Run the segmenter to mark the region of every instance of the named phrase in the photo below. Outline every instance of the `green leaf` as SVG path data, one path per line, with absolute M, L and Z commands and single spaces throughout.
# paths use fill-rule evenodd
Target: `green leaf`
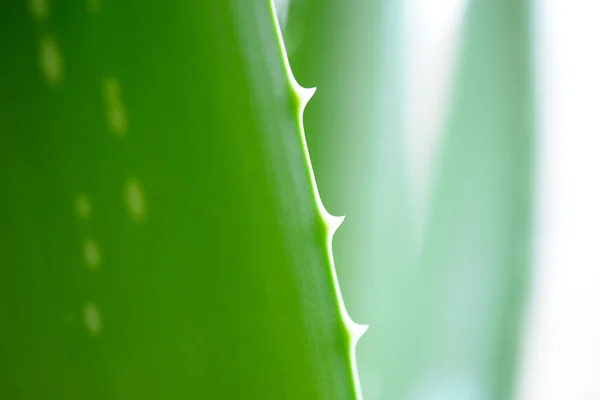
M 408 51 L 404 50 L 403 6 L 397 1 L 356 2 L 296 0 L 290 7 L 286 37 L 299 43 L 290 58 L 298 81 L 320 88 L 306 111 L 305 123 L 316 176 L 325 202 L 335 212 L 349 215 L 334 244 L 340 281 L 352 315 L 369 322 L 371 329 L 358 348 L 358 363 L 366 399 L 510 398 L 520 331 L 520 320 L 528 281 L 532 120 L 531 104 L 529 6 L 526 0 L 468 1 L 462 40 L 445 120 L 439 133 L 441 137 L 432 187 L 422 238 L 409 201 L 417 197 L 410 185 L 404 125 L 408 99 L 402 83 Z
M 418 335 L 420 341 L 414 353 L 419 360 L 419 379 L 423 386 L 431 385 L 436 379 L 453 387 L 456 396 L 467 393 L 480 398 L 511 399 L 521 332 L 521 319 L 529 281 L 529 252 L 531 209 L 533 128 L 530 35 L 530 3 L 526 0 L 496 0 L 483 2 L 471 1 L 464 29 L 464 37 L 444 137 L 436 183 L 424 243 L 422 261 L 422 323 Z
M 306 109 L 304 119 L 316 177 L 323 200 L 333 212 L 348 215 L 334 241 L 337 270 L 350 313 L 360 321 L 369 321 L 369 333 L 360 342 L 357 349 L 357 358 L 365 399 L 402 399 L 394 391 L 395 383 L 403 372 L 397 370 L 399 349 L 405 346 L 404 338 L 409 327 L 415 323 L 409 308 L 416 294 L 413 274 L 416 252 L 416 236 L 408 201 L 409 188 L 405 171 L 406 158 L 402 148 L 403 130 L 403 103 L 405 99 L 403 88 L 403 36 L 402 1 L 382 0 L 370 2 L 329 0 L 325 1 L 297 0 L 291 3 L 285 35 L 286 43 L 291 40 L 296 46 L 289 58 L 298 81 L 319 88 Z
M 0 28 L 2 61 L 0 69 L 0 328 L 0 398 L 39 399 L 353 399 L 361 397 L 353 368 L 353 347 L 362 328 L 352 323 L 343 307 L 333 268 L 330 246 L 336 220 L 324 211 L 315 188 L 300 123 L 307 95 L 292 79 L 267 0 L 184 2 L 93 0 L 78 2 L 30 1 L 3 2 L 0 8 Z

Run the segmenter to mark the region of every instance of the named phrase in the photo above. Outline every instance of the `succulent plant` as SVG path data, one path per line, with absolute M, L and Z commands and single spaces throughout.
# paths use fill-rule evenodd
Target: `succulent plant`
M 333 266 L 331 238 L 341 219 L 327 214 L 318 195 L 302 130 L 302 111 L 312 92 L 296 83 L 292 76 L 270 2 L 264 0 L 180 2 L 109 0 L 70 2 L 34 0 L 2 2 L 0 15 L 1 44 L 0 87 L 0 183 L 3 189 L 0 206 L 0 398 L 15 399 L 347 399 L 361 398 L 353 357 L 354 345 L 365 328 L 352 322 L 345 310 Z
M 350 313 L 361 321 L 369 321 L 370 329 L 357 348 L 357 361 L 366 400 L 508 399 L 512 397 L 521 330 L 521 319 L 529 282 L 529 253 L 533 148 L 531 3 L 526 0 L 446 1 L 388 0 L 369 1 L 294 0 L 288 9 L 285 37 L 289 43 L 291 64 L 298 81 L 319 87 L 305 114 L 306 135 L 323 200 L 333 212 L 349 216 L 336 236 L 335 253 L 340 281 Z M 411 131 L 407 119 L 415 110 L 408 86 L 426 91 L 429 81 L 408 82 L 407 67 L 424 49 L 409 47 L 409 5 L 429 4 L 426 13 L 436 22 L 448 7 L 462 7 L 455 60 L 450 69 L 448 94 L 437 131 L 437 147 L 431 156 L 430 194 L 421 199 L 413 182 L 426 180 L 412 165 L 408 136 L 426 133 Z M 427 122 L 435 117 L 437 100 L 430 97 L 418 118 Z M 440 61 L 422 58 L 428 64 Z

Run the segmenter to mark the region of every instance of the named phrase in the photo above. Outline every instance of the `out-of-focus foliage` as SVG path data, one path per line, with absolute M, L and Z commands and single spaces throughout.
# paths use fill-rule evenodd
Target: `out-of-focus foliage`
M 305 114 L 307 137 L 318 185 L 325 201 L 335 213 L 349 215 L 334 242 L 338 273 L 351 313 L 372 326 L 358 348 L 358 365 L 366 399 L 506 399 L 511 397 L 522 310 L 528 274 L 532 121 L 531 108 L 529 6 L 526 0 L 467 1 L 455 70 L 450 85 L 450 95 L 438 133 L 438 145 L 422 227 L 415 225 L 410 201 L 415 195 L 405 150 L 407 106 L 413 100 L 406 95 L 403 70 L 416 54 L 406 50 L 405 7 L 398 1 L 355 2 L 295 0 L 288 11 L 287 37 L 295 44 L 290 62 L 300 83 L 319 87 Z

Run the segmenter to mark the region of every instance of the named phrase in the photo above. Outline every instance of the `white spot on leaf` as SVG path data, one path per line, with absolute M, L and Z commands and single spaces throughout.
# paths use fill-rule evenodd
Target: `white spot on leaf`
M 83 220 L 88 220 L 91 215 L 92 207 L 91 202 L 88 196 L 82 194 L 75 198 L 75 212 L 78 217 Z
M 87 0 L 87 7 L 90 12 L 95 13 L 99 13 L 102 9 L 102 1 L 100 0 Z
M 104 78 L 103 89 L 107 110 L 108 125 L 111 131 L 118 136 L 122 136 L 127 132 L 128 124 L 126 112 L 121 97 L 121 88 L 116 78 L 110 77 Z
M 29 3 L 30 10 L 32 14 L 35 21 L 39 23 L 43 22 L 49 17 L 50 11 L 49 0 L 30 0 Z
M 98 269 L 101 263 L 101 252 L 99 246 L 96 241 L 89 239 L 84 241 L 83 246 L 83 254 L 84 260 L 86 264 L 90 270 L 94 271 Z
M 136 222 L 141 222 L 145 218 L 146 212 L 146 200 L 144 191 L 139 180 L 135 179 L 131 179 L 126 182 L 125 189 L 125 202 L 131 218 Z
M 51 36 L 44 36 L 40 42 L 40 64 L 44 75 L 49 84 L 56 85 L 62 81 L 63 75 L 63 60 L 56 42 Z
M 98 336 L 102 329 L 102 319 L 99 311 L 97 307 L 94 303 L 88 302 L 84 305 L 83 312 L 83 317 L 84 323 L 86 327 L 92 336 Z

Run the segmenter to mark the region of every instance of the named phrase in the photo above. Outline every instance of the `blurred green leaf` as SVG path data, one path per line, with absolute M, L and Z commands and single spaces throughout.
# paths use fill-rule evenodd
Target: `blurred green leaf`
M 416 224 L 410 202 L 415 190 L 410 184 L 405 145 L 406 104 L 411 101 L 403 87 L 404 71 L 409 53 L 405 51 L 404 7 L 400 1 L 354 2 L 295 0 L 289 9 L 286 39 L 300 40 L 290 58 L 297 78 L 302 84 L 319 87 L 305 114 L 305 125 L 317 180 L 324 201 L 336 213 L 349 215 L 335 240 L 334 246 L 340 281 L 352 315 L 371 324 L 369 333 L 358 346 L 359 369 L 366 399 L 510 399 L 520 330 L 520 320 L 528 279 L 528 254 L 530 211 L 532 118 L 531 105 L 529 5 L 525 0 L 468 1 L 457 65 L 440 137 L 431 194 L 425 205 L 424 232 Z
M 430 386 L 438 379 L 460 398 L 511 399 L 521 329 L 521 316 L 528 285 L 531 206 L 532 147 L 533 133 L 529 2 L 525 0 L 471 1 L 466 20 L 461 53 L 445 130 L 436 184 L 426 231 L 420 268 L 423 274 L 421 307 L 422 319 L 419 343 L 415 350 L 418 385 Z

